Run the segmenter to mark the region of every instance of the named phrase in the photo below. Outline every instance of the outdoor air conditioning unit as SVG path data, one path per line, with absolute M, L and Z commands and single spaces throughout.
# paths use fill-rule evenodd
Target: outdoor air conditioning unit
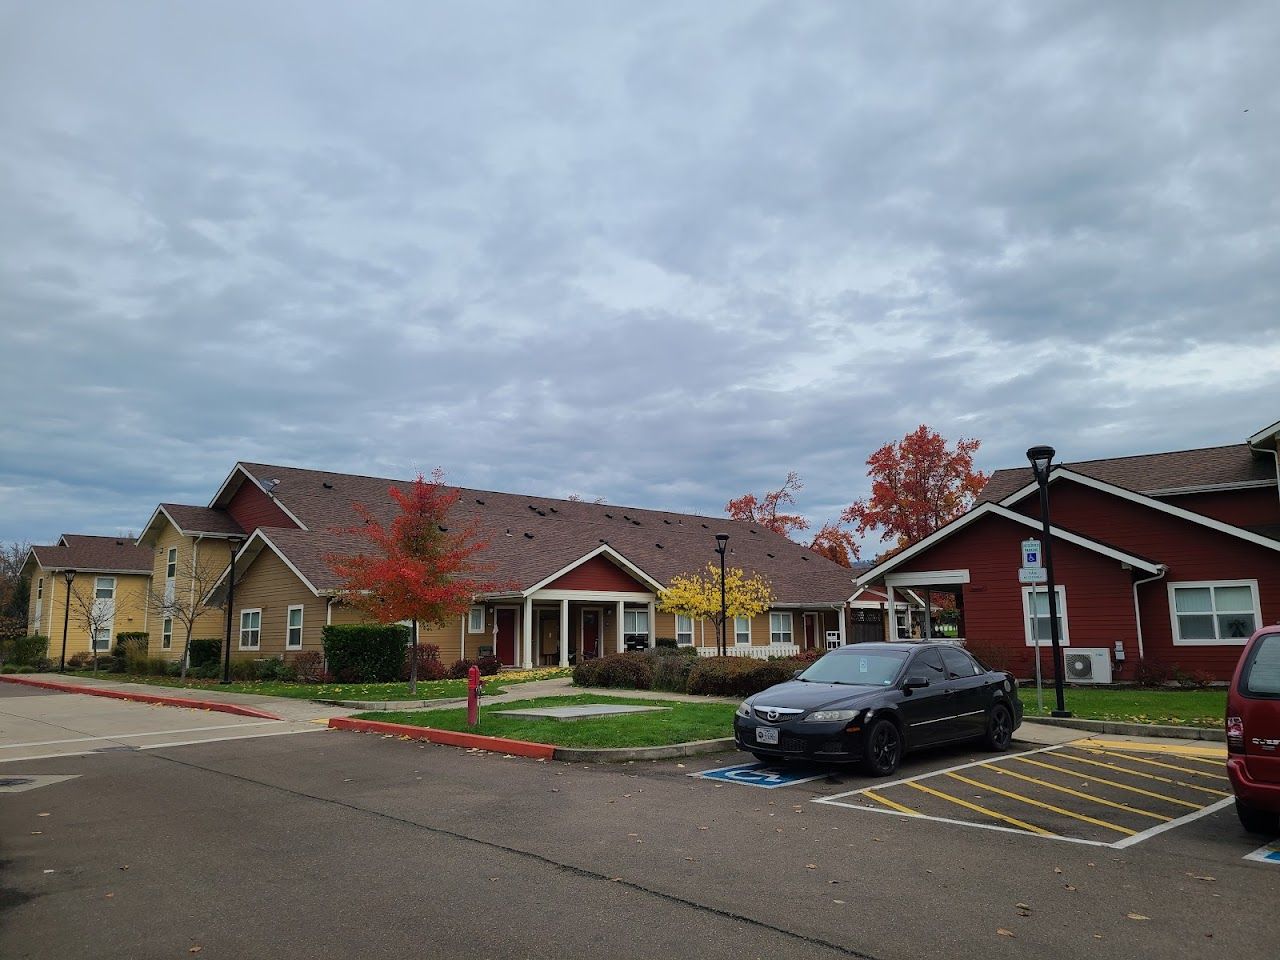
M 1067 682 L 1085 684 L 1111 684 L 1112 678 L 1111 649 L 1103 648 L 1064 649 L 1063 654 L 1066 678 Z

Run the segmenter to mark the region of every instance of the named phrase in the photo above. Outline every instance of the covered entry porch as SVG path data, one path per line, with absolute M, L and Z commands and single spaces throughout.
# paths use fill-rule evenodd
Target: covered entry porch
M 520 642 L 519 665 L 527 669 L 537 666 L 565 666 L 628 649 L 639 649 L 654 646 L 655 593 L 641 593 L 596 595 L 590 591 L 563 591 L 543 590 L 524 598 L 520 613 Z
M 965 637 L 964 608 L 964 585 L 969 582 L 969 570 L 963 569 L 912 572 L 885 574 L 883 582 L 885 601 L 885 639 L 891 641 L 917 639 L 943 639 L 963 641 Z

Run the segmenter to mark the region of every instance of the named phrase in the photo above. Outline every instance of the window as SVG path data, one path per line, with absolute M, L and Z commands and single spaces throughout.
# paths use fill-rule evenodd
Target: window
M 93 650 L 100 652 L 109 651 L 111 646 L 111 631 L 109 627 L 98 627 L 94 632 Z
M 625 609 L 624 614 L 624 636 L 648 636 L 649 630 L 647 609 Z
M 1050 646 L 1052 642 L 1047 588 L 1043 587 L 1025 587 L 1023 591 L 1024 625 L 1026 646 Z M 1060 642 L 1064 646 L 1069 645 L 1069 636 L 1065 587 L 1059 584 L 1055 589 Z
M 744 645 L 749 645 L 751 642 L 750 627 L 750 618 L 746 617 L 736 616 L 734 619 L 734 636 L 735 644 Z
M 474 634 L 483 633 L 485 630 L 485 609 L 483 605 L 474 605 L 469 608 L 468 625 L 468 632 Z
M 693 621 L 692 617 L 680 615 L 676 615 L 675 622 L 676 640 L 678 646 L 691 646 L 693 643 Z
M 1241 675 L 1240 692 L 1247 696 L 1270 699 L 1280 699 L 1280 633 L 1271 633 L 1262 635 L 1255 645 Z
M 240 619 L 240 633 L 239 648 L 257 650 L 260 646 L 261 620 L 261 609 L 246 609 L 241 612 Z
M 793 643 L 792 622 L 792 614 L 788 612 L 780 613 L 770 613 L 770 632 L 771 644 Z
M 944 647 L 940 651 L 948 679 L 955 679 L 975 676 L 983 672 L 968 654 L 958 648 L 952 647 Z
M 1234 581 L 1169 583 L 1174 644 L 1182 645 L 1229 644 L 1244 645 L 1261 621 L 1256 580 L 1238 580 Z
M 101 600 L 110 600 L 114 599 L 115 584 L 115 578 L 111 577 L 97 577 L 95 583 L 95 598 Z
M 163 619 L 162 628 L 162 649 L 170 649 L 172 646 L 173 624 L 172 618 L 167 617 Z
M 287 615 L 286 649 L 302 649 L 302 639 L 304 607 L 300 605 L 288 606 Z
M 42 600 L 43 596 L 43 577 L 37 579 L 37 585 L 36 600 Z
M 919 652 L 917 656 L 913 659 L 908 670 L 908 676 L 924 676 L 931 684 L 940 682 L 946 679 L 946 672 L 941 658 L 937 649 L 931 648 Z
M 177 547 L 168 549 L 167 556 L 165 575 L 166 579 L 172 579 L 176 577 L 177 551 Z

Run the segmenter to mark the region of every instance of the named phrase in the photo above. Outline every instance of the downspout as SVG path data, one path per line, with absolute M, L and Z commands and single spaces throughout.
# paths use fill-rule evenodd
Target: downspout
M 1158 573 L 1150 577 L 1134 581 L 1132 587 L 1139 658 L 1141 662 L 1145 658 L 1144 639 L 1138 597 L 1138 586 L 1161 579 L 1166 575 L 1168 569 L 1166 565 L 1160 564 Z
M 1271 454 L 1276 462 L 1277 488 L 1277 494 L 1280 498 L 1280 445 L 1274 448 L 1258 447 L 1250 444 L 1250 449 L 1255 452 Z M 1276 440 L 1277 444 L 1280 444 L 1280 440 Z

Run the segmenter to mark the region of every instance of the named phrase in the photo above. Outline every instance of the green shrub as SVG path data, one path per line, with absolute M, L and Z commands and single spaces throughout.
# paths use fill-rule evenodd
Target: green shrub
M 325 656 L 330 672 L 341 682 L 383 682 L 397 680 L 405 655 L 405 649 L 409 641 L 409 628 L 401 625 L 357 624 L 353 625 L 328 625 L 322 629 L 322 639 Z
M 0 644 L 0 658 L 6 663 L 16 666 L 35 665 L 48 656 L 49 638 L 43 635 L 33 634 L 9 639 Z
M 694 657 L 684 656 L 668 656 L 656 658 L 652 670 L 652 689 L 683 693 L 688 692 L 688 682 L 689 676 L 697 661 L 696 654 Z
M 148 665 L 147 649 L 149 636 L 145 633 L 130 632 L 119 634 L 115 646 L 111 652 L 112 663 L 110 669 L 114 672 L 126 672 L 132 674 L 146 674 Z
M 600 659 L 584 660 L 575 665 L 572 676 L 573 685 L 584 687 L 590 687 L 599 686 L 597 682 Z
M 661 649 L 673 649 L 678 648 L 678 644 L 676 638 L 664 637 L 656 637 L 655 642 L 656 648 Z
M 273 681 L 285 679 L 288 672 L 281 657 L 275 657 L 256 661 L 256 679 L 261 680 Z
M 138 642 L 145 648 L 149 641 L 149 632 L 145 631 L 127 631 L 117 633 L 115 637 L 117 644 L 132 641 Z
M 790 658 L 763 661 L 744 657 L 708 657 L 699 659 L 688 676 L 687 691 L 696 694 L 745 697 L 792 678 L 793 673 L 803 665 Z
M 583 662 L 575 667 L 574 681 L 577 685 L 616 688 L 625 688 L 646 690 L 651 688 L 653 678 L 652 651 L 617 653 L 593 660 Z
M 67 668 L 73 670 L 81 670 L 90 669 L 93 665 L 94 661 L 94 657 L 92 653 L 87 651 L 80 651 L 68 657 L 66 663 Z
M 163 657 L 149 657 L 146 662 L 146 671 L 149 675 L 160 676 L 166 676 L 170 674 L 173 661 Z
M 217 661 L 211 661 L 190 669 L 189 676 L 199 679 L 220 679 L 221 675 L 221 664 Z
M 230 665 L 230 671 L 231 679 L 235 681 L 253 681 L 258 679 L 258 667 L 256 662 L 250 659 L 233 659 Z
M 190 661 L 189 666 L 194 669 L 203 666 L 208 663 L 218 663 L 221 658 L 222 639 L 218 638 L 193 638 L 190 643 Z
M 20 674 L 38 673 L 37 667 L 30 665 L 20 665 L 15 668 L 13 672 Z

